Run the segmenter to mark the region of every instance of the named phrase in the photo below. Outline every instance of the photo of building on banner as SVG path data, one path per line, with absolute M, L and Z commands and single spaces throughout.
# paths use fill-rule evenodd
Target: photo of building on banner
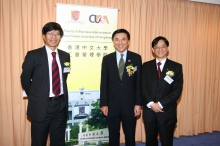
M 109 140 L 109 137 L 106 119 L 103 115 L 99 107 L 100 91 L 101 64 L 103 56 L 104 56 L 115 51 L 111 38 L 112 34 L 117 28 L 118 9 L 113 8 L 97 7 L 63 4 L 56 4 L 56 21 L 63 27 L 64 35 L 60 43 L 58 48 L 70 53 L 71 57 L 71 71 L 68 77 L 67 81 L 69 96 L 68 118 L 66 132 L 66 145 L 78 145 L 87 144 L 92 145 L 103 144 L 107 144 Z

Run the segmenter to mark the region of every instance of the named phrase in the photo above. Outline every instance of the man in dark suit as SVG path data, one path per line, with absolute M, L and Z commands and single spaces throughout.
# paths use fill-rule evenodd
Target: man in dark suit
M 136 116 L 140 115 L 141 106 L 140 83 L 141 66 L 142 66 L 141 56 L 128 50 L 130 41 L 130 35 L 128 31 L 124 29 L 117 29 L 112 35 L 112 40 L 116 51 L 110 54 L 103 57 L 101 74 L 100 99 L 100 106 L 103 113 L 107 117 L 107 121 L 109 132 L 109 146 L 118 146 L 120 143 L 119 139 L 120 137 L 120 121 L 122 121 L 122 126 L 124 131 L 125 137 L 126 146 L 135 146 L 135 138 Z
M 183 84 L 183 80 L 182 65 L 176 62 L 169 60 L 167 57 L 169 43 L 167 39 L 164 37 L 159 36 L 152 41 L 152 51 L 155 55 L 156 59 L 149 61 L 144 63 L 142 67 L 141 84 L 141 91 L 143 106 L 143 117 L 145 125 L 146 137 L 146 146 L 158 146 L 158 142 L 157 137 L 159 131 L 162 146 L 173 146 L 173 136 L 175 127 L 177 120 L 177 110 L 176 112 L 177 105 L 177 101 L 181 95 Z
M 22 66 L 21 82 L 24 89 L 28 97 L 27 116 L 31 118 L 31 136 L 32 140 L 31 145 L 34 146 L 46 146 L 46 144 L 48 133 L 50 133 L 50 146 L 65 146 L 65 134 L 67 118 L 68 104 L 68 94 L 66 81 L 68 73 L 70 72 L 70 54 L 58 49 L 57 48 L 61 39 L 63 35 L 63 31 L 61 27 L 58 23 L 52 22 L 48 22 L 42 29 L 43 39 L 46 45 L 41 48 L 27 52 L 25 59 Z

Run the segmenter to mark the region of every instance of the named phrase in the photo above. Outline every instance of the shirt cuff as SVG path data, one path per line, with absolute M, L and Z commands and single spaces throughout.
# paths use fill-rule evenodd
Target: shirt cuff
M 151 105 L 155 102 L 152 101 L 150 102 L 146 105 L 148 108 L 151 108 Z
M 163 108 L 163 107 L 159 101 L 158 103 L 161 108 Z

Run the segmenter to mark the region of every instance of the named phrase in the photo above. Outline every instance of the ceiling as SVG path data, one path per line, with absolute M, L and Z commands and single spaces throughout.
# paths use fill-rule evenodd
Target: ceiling
M 218 4 L 220 5 L 220 0 L 188 0 L 190 1 L 201 2 L 205 3 Z

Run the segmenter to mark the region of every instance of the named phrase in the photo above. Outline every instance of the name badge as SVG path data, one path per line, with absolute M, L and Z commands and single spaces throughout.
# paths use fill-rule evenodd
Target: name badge
M 134 72 L 137 71 L 137 66 L 134 67 Z
M 64 67 L 63 73 L 69 73 L 71 69 L 69 68 L 71 67 Z
M 166 75 L 164 79 L 166 82 L 170 84 L 174 81 L 170 76 Z

